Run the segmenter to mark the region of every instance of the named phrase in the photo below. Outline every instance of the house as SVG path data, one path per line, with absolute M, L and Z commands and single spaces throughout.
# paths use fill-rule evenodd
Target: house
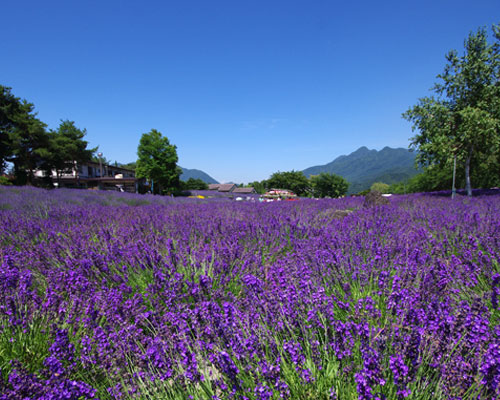
M 80 178 L 98 178 L 115 177 L 119 177 L 116 179 L 129 178 L 135 178 L 135 171 L 125 168 L 116 166 L 108 165 L 102 165 L 103 170 L 101 175 L 100 164 L 93 162 L 89 162 L 84 164 L 83 164 L 78 167 L 78 174 Z M 76 171 L 71 171 L 74 173 Z
M 59 187 L 96 188 L 108 190 L 115 190 L 131 192 L 137 192 L 141 180 L 136 178 L 134 170 L 116 166 L 108 165 L 102 165 L 102 172 L 100 163 L 92 162 L 79 164 L 76 168 L 69 169 L 61 173 L 58 179 L 56 170 L 51 170 L 51 178 L 55 185 Z M 38 170 L 35 173 L 35 177 L 40 179 L 48 177 L 44 171 Z

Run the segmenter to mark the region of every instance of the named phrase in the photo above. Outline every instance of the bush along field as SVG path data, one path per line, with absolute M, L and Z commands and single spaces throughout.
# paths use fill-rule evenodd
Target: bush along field
M 419 195 L 393 197 L 388 204 L 365 207 L 362 198 L 258 204 L 220 200 L 177 199 L 116 193 L 67 190 L 45 191 L 36 188 L 0 188 L 0 399 L 363 399 L 494 399 L 500 397 L 500 196 L 460 197 L 456 199 Z

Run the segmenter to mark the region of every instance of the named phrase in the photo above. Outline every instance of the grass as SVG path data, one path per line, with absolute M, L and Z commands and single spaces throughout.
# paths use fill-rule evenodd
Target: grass
M 23 325 L 14 324 L 5 317 L 0 317 L 0 370 L 4 381 L 6 381 L 14 366 L 10 360 L 18 360 L 30 373 L 37 374 L 43 367 L 43 363 L 49 352 L 50 342 L 49 321 L 44 315 L 35 315 L 27 324 Z

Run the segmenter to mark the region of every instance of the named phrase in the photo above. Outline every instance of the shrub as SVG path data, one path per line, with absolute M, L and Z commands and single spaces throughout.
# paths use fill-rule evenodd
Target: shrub
M 391 187 L 387 184 L 382 182 L 376 182 L 371 185 L 370 191 L 377 191 L 381 193 L 389 193 L 389 188 Z
M 374 190 L 376 191 L 371 191 L 365 196 L 364 207 L 371 207 L 388 204 L 389 202 L 388 198 L 383 197 L 381 192 Z
M 12 182 L 5 176 L 0 176 L 0 185 L 6 185 L 4 186 L 11 185 L 12 185 Z

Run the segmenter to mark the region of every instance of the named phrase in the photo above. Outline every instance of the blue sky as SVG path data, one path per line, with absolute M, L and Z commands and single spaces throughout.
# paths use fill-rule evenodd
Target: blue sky
M 236 1 L 200 0 L 158 1 L 38 1 L 2 2 L 0 84 L 11 87 L 15 95 L 34 103 L 40 119 L 55 129 L 62 118 L 74 121 L 78 127 L 87 129 L 87 140 L 102 151 L 107 159 L 123 162 L 135 161 L 140 135 L 154 128 L 162 132 L 177 148 L 181 167 L 202 169 L 219 181 L 247 182 L 266 178 L 275 171 L 299 170 L 329 162 L 362 146 L 378 149 L 385 147 L 407 147 L 412 133 L 410 125 L 400 114 L 429 92 L 445 64 L 445 54 L 452 49 L 462 50 L 464 40 L 470 32 L 500 22 L 500 0 L 367 1 Z

